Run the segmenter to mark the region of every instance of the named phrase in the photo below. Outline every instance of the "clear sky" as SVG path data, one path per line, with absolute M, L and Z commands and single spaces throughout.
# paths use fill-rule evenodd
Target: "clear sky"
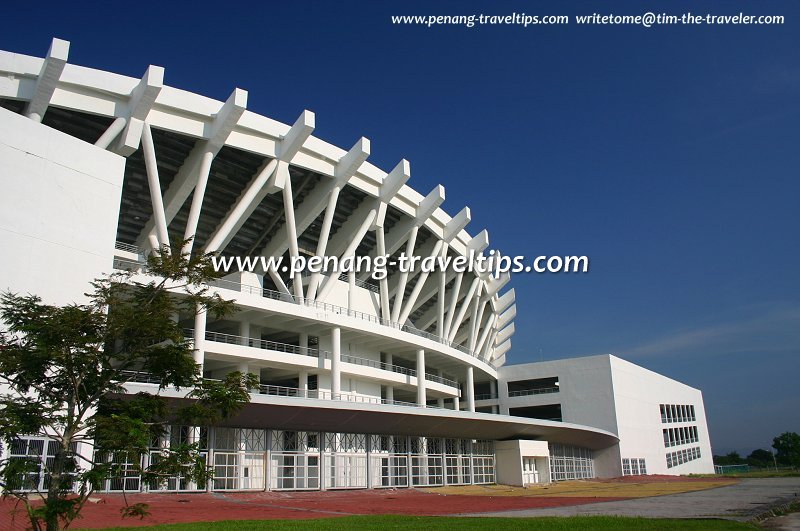
M 440 182 L 448 190 L 444 208 L 453 215 L 466 204 L 473 210 L 472 235 L 487 227 L 493 247 L 511 255 L 589 255 L 592 269 L 588 275 L 514 275 L 518 313 L 510 363 L 610 352 L 703 390 L 715 453 L 769 446 L 775 434 L 800 430 L 800 284 L 798 277 L 800 213 L 800 3 L 719 1 L 605 2 L 338 2 L 248 2 L 30 3 L 15 11 L 20 23 L 4 21 L 0 49 L 43 56 L 53 36 L 71 40 L 70 62 L 139 77 L 150 63 L 166 67 L 165 83 L 224 100 L 235 86 L 249 90 L 249 109 L 291 124 L 304 108 L 316 112 L 316 136 L 347 149 L 362 135 L 373 141 L 370 161 L 387 170 L 403 157 L 412 162 L 411 186 L 424 193 Z M 640 14 L 644 12 L 785 15 L 783 26 L 576 26 L 459 26 L 392 26 L 390 14 Z

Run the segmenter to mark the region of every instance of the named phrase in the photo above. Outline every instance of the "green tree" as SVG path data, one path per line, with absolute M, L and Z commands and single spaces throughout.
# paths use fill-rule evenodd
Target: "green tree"
M 779 463 L 794 467 L 800 467 L 800 434 L 793 432 L 786 432 L 773 439 L 773 447 L 776 451 L 776 458 Z
M 736 465 L 745 463 L 745 460 L 741 458 L 740 453 L 733 451 L 723 456 L 714 455 L 713 458 L 714 464 L 722 466 Z
M 749 454 L 747 458 L 747 464 L 751 466 L 764 468 L 768 467 L 773 466 L 773 455 L 770 451 L 762 449 L 756 449 Z
M 235 412 L 249 401 L 249 389 L 258 384 L 254 376 L 232 373 L 223 381 L 205 381 L 193 357 L 193 347 L 173 317 L 205 311 L 218 318 L 231 312 L 234 304 L 210 292 L 206 283 L 216 277 L 209 255 L 187 256 L 165 248 L 149 257 L 141 273 L 119 272 L 94 281 L 88 304 L 59 306 L 44 304 L 38 296 L 6 293 L 0 297 L 0 315 L 6 330 L 0 333 L 0 382 L 7 385 L 8 393 L 0 395 L 0 441 L 6 445 L 19 445 L 25 436 L 47 436 L 57 448 L 52 459 L 10 457 L 0 462 L 0 486 L 4 495 L 19 499 L 34 530 L 68 528 L 96 488 L 106 479 L 120 475 L 119 457 L 129 457 L 144 481 L 163 483 L 167 478 L 179 476 L 202 485 L 210 479 L 210 468 L 202 461 L 197 442 L 175 446 L 146 468 L 138 464 L 154 438 L 162 436 L 170 422 L 194 426 L 211 425 Z M 126 395 L 124 385 L 142 371 L 161 384 L 156 392 Z M 146 504 L 125 505 L 123 516 L 146 516 Z M 169 388 L 179 391 L 191 401 L 170 400 L 160 393 Z M 77 451 L 78 442 L 94 447 L 90 455 Z M 43 489 L 39 492 L 39 478 L 44 476 Z M 43 503 L 33 501 L 41 496 Z

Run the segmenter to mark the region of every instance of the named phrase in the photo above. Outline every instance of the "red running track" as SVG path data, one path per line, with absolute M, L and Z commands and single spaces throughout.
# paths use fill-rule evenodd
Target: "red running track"
M 392 490 L 362 490 L 314 492 L 288 492 L 168 494 L 128 494 L 128 503 L 148 503 L 151 515 L 143 520 L 121 519 L 120 510 L 123 505 L 123 497 L 117 494 L 101 494 L 99 503 L 87 503 L 80 520 L 73 523 L 72 528 L 131 527 L 172 523 L 229 520 L 302 519 L 371 514 L 401 514 L 427 516 L 461 514 L 574 505 L 628 499 L 615 497 L 533 497 L 446 495 L 424 492 L 412 489 Z M 23 530 L 26 526 L 24 508 L 14 515 L 15 500 L 8 499 L 0 501 L 0 530 Z

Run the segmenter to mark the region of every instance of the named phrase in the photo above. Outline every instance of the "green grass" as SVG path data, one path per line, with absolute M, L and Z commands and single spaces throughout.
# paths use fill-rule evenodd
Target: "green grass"
M 499 529 L 506 530 L 524 529 L 549 530 L 599 529 L 606 530 L 672 530 L 676 529 L 729 530 L 758 529 L 754 525 L 724 520 L 655 519 L 605 516 L 581 517 L 494 518 L 428 517 L 389 515 L 373 516 L 354 516 L 305 520 L 271 520 L 229 521 L 176 524 L 134 528 L 140 530 L 186 531 L 223 531 L 227 530 L 244 531 L 269 530 L 336 530 L 349 531 L 356 529 L 376 530 L 381 529 L 391 529 L 460 530 L 464 529 L 485 530 Z M 120 530 L 130 531 L 132 528 L 114 528 Z

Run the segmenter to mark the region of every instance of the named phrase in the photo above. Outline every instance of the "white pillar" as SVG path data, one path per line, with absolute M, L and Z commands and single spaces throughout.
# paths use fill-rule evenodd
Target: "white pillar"
M 443 409 L 445 404 L 444 403 L 444 398 L 438 398 L 437 401 L 437 407 L 441 408 Z M 437 376 L 442 377 L 443 377 L 443 373 L 441 369 L 437 369 L 436 372 Z
M 455 411 L 459 411 L 460 409 L 460 398 L 457 396 L 456 395 L 453 399 L 453 408 Z
M 308 371 L 304 370 L 299 371 L 298 386 L 301 391 L 300 395 L 307 398 L 308 384 Z
M 333 399 L 338 399 L 340 394 L 341 388 L 340 358 L 341 354 L 341 331 L 339 327 L 334 327 L 331 334 L 332 340 L 331 369 L 331 391 Z
M 250 323 L 247 321 L 240 321 L 239 324 L 239 330 L 238 335 L 244 339 L 242 344 L 245 346 L 251 346 L 251 342 L 249 341 L 250 335 Z
M 195 315 L 194 338 L 194 352 L 193 354 L 194 362 L 200 366 L 200 372 L 202 376 L 204 361 L 204 346 L 207 321 L 207 313 L 204 307 Z
M 352 311 L 354 309 L 354 305 L 355 287 L 356 287 L 355 280 L 355 267 L 348 272 L 348 311 Z
M 393 390 L 394 392 L 393 386 L 387 384 L 386 389 L 386 401 L 393 401 L 394 397 Z M 387 365 L 393 365 L 393 355 L 390 353 L 385 353 L 384 363 Z M 389 367 L 388 370 L 392 370 Z
M 299 336 L 299 346 L 301 350 L 304 355 L 307 354 L 306 350 L 308 347 L 309 337 L 307 333 L 300 333 Z
M 417 388 L 417 404 L 423 408 L 426 404 L 426 389 L 425 366 L 425 351 L 422 349 L 417 350 L 416 371 L 418 387 Z
M 467 379 L 466 383 L 467 401 L 468 406 L 467 410 L 471 412 L 475 412 L 474 378 L 473 371 L 473 367 L 469 366 L 467 369 Z

